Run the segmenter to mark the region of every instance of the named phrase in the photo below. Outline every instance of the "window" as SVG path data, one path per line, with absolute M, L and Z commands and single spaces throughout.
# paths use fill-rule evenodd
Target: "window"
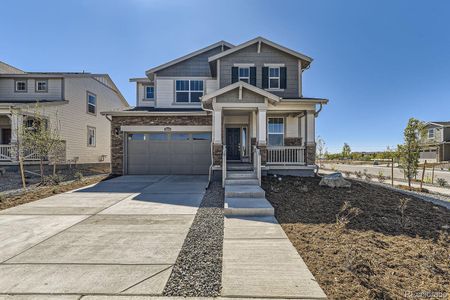
M 171 140 L 175 140 L 180 141 L 185 140 L 189 140 L 189 137 L 190 135 L 186 133 L 172 133 L 171 138 Z
M 47 80 L 36 80 L 36 84 L 35 89 L 36 92 L 47 92 L 47 87 L 48 85 Z
M 145 134 L 139 133 L 134 133 L 132 134 L 128 134 L 128 140 L 138 141 L 142 141 L 147 139 L 146 138 Z
M 150 133 L 149 136 L 149 140 L 158 141 L 164 141 L 168 140 L 168 134 L 166 133 Z
M 152 86 L 146 86 L 145 89 L 145 99 L 154 99 L 154 87 Z
M 239 67 L 239 81 L 245 81 L 243 82 L 249 83 L 250 81 L 250 68 L 248 67 Z
M 204 132 L 206 133 L 193 133 L 192 135 L 192 139 L 198 141 L 202 140 L 205 141 L 210 141 L 211 139 L 211 133 Z
M 88 92 L 87 95 L 87 112 L 90 114 L 96 114 L 96 104 L 97 106 L 96 96 L 95 94 Z
M 268 121 L 268 144 L 271 146 L 282 146 L 284 143 L 284 119 L 282 118 L 269 118 Z
M 203 81 L 199 80 L 176 80 L 176 103 L 196 103 L 200 102 L 200 99 L 203 95 Z
M 87 132 L 87 145 L 90 147 L 95 147 L 96 145 L 96 129 L 93 127 L 89 127 L 88 125 Z
M 428 128 L 428 137 L 429 139 L 433 139 L 435 136 L 435 130 L 434 128 L 430 128 L 429 130 Z
M 15 83 L 15 91 L 18 92 L 26 92 L 27 90 L 27 81 L 25 80 L 16 80 Z
M 278 67 L 269 67 L 269 89 L 279 89 L 280 87 L 280 68 Z

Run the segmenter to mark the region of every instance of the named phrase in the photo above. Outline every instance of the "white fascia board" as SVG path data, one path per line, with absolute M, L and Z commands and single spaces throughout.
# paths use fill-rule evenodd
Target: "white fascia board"
M 242 81 L 238 81 L 238 82 L 232 84 L 222 88 L 222 89 L 217 90 L 202 97 L 202 101 L 207 101 L 216 97 L 220 95 L 228 92 L 234 89 L 242 87 L 247 89 L 258 94 L 276 102 L 279 102 L 281 98 L 275 95 L 264 90 L 249 84 Z

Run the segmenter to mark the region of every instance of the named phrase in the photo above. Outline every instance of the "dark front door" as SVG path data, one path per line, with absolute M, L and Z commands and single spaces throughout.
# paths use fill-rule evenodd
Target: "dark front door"
M 227 155 L 227 159 L 230 160 L 239 160 L 240 158 L 240 128 L 226 128 L 226 139 Z
M 2 144 L 10 144 L 11 140 L 11 129 L 7 128 L 9 129 L 2 129 L 2 140 L 0 142 Z

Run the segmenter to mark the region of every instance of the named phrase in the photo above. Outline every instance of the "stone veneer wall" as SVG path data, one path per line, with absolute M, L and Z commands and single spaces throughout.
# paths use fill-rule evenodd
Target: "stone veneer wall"
M 298 137 L 285 137 L 284 140 L 284 145 L 287 146 L 302 146 L 302 138 Z
M 220 144 L 213 144 L 213 165 L 217 166 L 221 166 L 222 164 L 222 158 L 223 146 Z
M 111 124 L 111 170 L 112 174 L 123 175 L 124 144 L 124 140 L 126 137 L 124 132 L 120 132 L 120 126 L 146 126 L 150 125 L 163 126 L 190 125 L 205 126 L 212 125 L 212 116 L 113 116 Z M 116 129 L 118 129 L 119 135 L 115 134 Z
M 316 149 L 316 145 L 314 144 L 310 144 L 306 146 L 306 159 L 307 165 L 314 165 L 315 163 Z

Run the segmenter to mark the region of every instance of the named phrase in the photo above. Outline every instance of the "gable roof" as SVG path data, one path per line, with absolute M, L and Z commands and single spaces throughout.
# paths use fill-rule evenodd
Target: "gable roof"
M 266 91 L 257 87 L 242 81 L 239 81 L 224 87 L 218 90 L 212 92 L 201 97 L 201 100 L 205 102 L 225 93 L 226 93 L 237 88 L 245 88 L 266 98 L 273 101 L 274 102 L 278 102 L 282 99 L 280 97 Z
M 293 50 L 280 45 L 266 39 L 262 37 L 257 37 L 253 39 L 234 47 L 210 57 L 207 62 L 211 62 L 235 52 L 247 47 L 256 43 L 263 43 L 284 52 L 296 57 L 305 62 L 305 68 L 309 66 L 309 65 L 313 60 L 312 58 Z
M 436 125 L 442 127 L 450 127 L 450 121 L 437 121 L 435 122 L 429 122 L 425 125 Z
M 0 74 L 24 74 L 25 72 L 4 62 L 0 61 Z
M 186 55 L 173 60 L 166 63 L 150 69 L 146 71 L 146 75 L 159 71 L 168 67 L 176 64 L 203 53 L 215 48 L 219 46 L 227 46 L 228 48 L 232 48 L 235 46 L 225 41 L 221 40 L 222 41 L 217 42 L 206 47 L 193 52 Z

